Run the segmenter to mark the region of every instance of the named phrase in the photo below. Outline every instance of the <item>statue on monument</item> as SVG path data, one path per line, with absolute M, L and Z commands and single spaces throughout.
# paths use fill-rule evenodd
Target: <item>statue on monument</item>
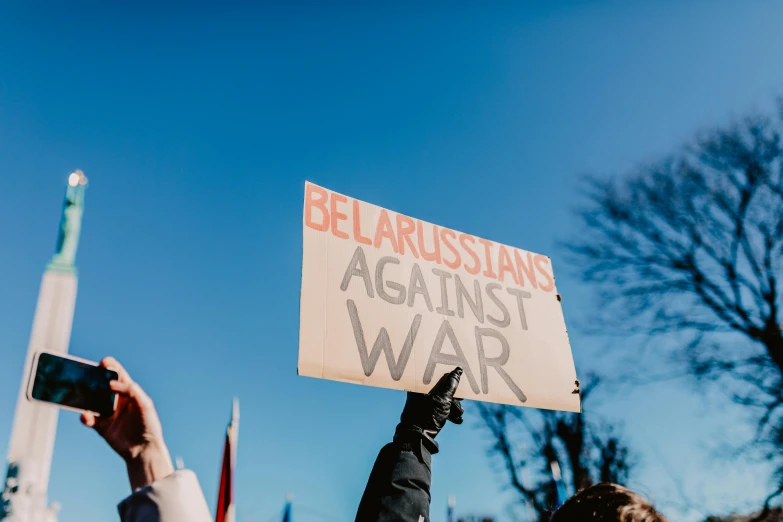
M 59 235 L 55 254 L 50 265 L 54 268 L 73 270 L 80 235 L 84 201 L 84 195 L 88 179 L 81 170 L 76 170 L 69 176 L 67 189 L 64 203 Z

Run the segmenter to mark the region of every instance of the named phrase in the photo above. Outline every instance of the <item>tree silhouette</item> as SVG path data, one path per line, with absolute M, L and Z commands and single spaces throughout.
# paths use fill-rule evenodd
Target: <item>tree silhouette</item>
M 718 382 L 737 404 L 758 410 L 755 442 L 770 450 L 770 456 L 783 457 L 783 333 L 781 329 L 781 280 L 783 276 L 783 157 L 780 132 L 783 121 L 783 102 L 776 118 L 755 116 L 705 134 L 667 159 L 614 179 L 588 179 L 585 205 L 579 212 L 583 226 L 567 248 L 586 282 L 594 283 L 601 301 L 601 326 L 622 333 L 644 333 L 657 341 L 662 334 L 674 334 L 668 342 L 655 342 L 656 349 L 685 364 L 688 373 L 701 382 Z M 783 464 L 778 484 L 770 499 L 783 492 Z
M 517 496 L 519 503 L 533 513 L 533 520 L 546 522 L 559 499 L 554 474 L 559 473 L 570 494 L 599 482 L 607 481 L 622 484 L 627 482 L 632 465 L 628 449 L 621 439 L 610 429 L 590 420 L 586 413 L 579 414 L 484 403 L 476 403 L 483 425 L 492 440 L 488 453 L 502 465 L 504 479 Z M 583 387 L 582 394 L 583 405 L 599 381 L 597 377 L 592 377 L 589 384 Z

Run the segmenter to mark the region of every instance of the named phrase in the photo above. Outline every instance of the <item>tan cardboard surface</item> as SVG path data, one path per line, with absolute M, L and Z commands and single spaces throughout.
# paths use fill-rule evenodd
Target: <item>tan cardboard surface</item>
M 558 410 L 580 411 L 579 395 L 573 393 L 577 379 L 563 314 L 549 258 L 418 220 L 306 183 L 303 230 L 303 258 L 300 315 L 300 340 L 298 370 L 300 375 L 379 387 L 426 392 L 442 374 L 459 365 L 465 370 L 457 396 L 469 399 Z

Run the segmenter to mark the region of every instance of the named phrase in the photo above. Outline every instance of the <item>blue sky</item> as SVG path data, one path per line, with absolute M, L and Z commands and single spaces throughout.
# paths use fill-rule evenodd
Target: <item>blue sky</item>
M 592 305 L 589 291 L 569 273 L 554 245 L 575 230 L 569 207 L 577 200 L 576 181 L 581 172 L 618 173 L 671 150 L 696 131 L 768 104 L 783 88 L 782 3 L 679 0 L 656 2 L 584 1 L 495 3 L 490 9 L 465 2 L 418 4 L 382 2 L 373 5 L 294 3 L 285 6 L 199 5 L 17 3 L 0 7 L 0 166 L 4 179 L 0 221 L 0 446 L 6 448 L 41 273 L 53 250 L 65 181 L 70 170 L 80 167 L 91 178 L 79 257 L 80 287 L 70 351 L 84 358 L 117 357 L 156 400 L 171 451 L 198 473 L 210 504 L 214 506 L 223 436 L 233 396 L 240 397 L 242 409 L 237 476 L 238 522 L 267 522 L 279 512 L 287 492 L 294 492 L 296 520 L 352 520 L 375 454 L 392 434 L 405 396 L 401 393 L 296 377 L 302 214 L 304 180 L 444 226 L 552 256 L 579 372 L 613 367 L 602 340 L 583 335 L 578 325 Z M 696 505 L 713 510 L 740 509 L 761 498 L 764 466 L 714 460 L 709 449 L 742 433 L 737 412 L 683 384 L 669 383 L 600 398 L 600 415 L 621 423 L 642 459 L 635 484 L 676 516 L 683 502 L 677 488 Z M 128 488 L 121 461 L 72 414 L 61 414 L 49 496 L 62 503 L 61 522 L 112 520 Z M 446 430 L 434 465 L 433 522 L 443 522 L 447 495 L 456 494 L 459 510 L 504 515 L 508 497 L 485 454 L 486 441 L 471 423 Z M 625 350 L 635 350 L 640 341 L 629 340 Z

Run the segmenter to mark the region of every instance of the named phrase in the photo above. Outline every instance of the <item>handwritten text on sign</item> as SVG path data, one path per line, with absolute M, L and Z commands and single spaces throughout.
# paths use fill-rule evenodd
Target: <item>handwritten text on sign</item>
M 441 374 L 459 365 L 465 372 L 457 395 L 469 399 L 579 412 L 579 397 L 573 393 L 576 373 L 549 258 L 417 220 L 307 183 L 305 189 L 300 327 L 299 375 L 426 393 Z

